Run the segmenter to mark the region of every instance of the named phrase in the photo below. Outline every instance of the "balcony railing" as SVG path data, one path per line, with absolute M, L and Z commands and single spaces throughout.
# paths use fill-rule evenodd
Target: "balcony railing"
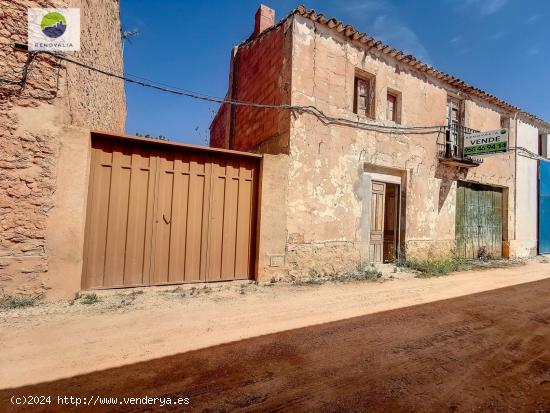
M 438 137 L 437 144 L 438 157 L 442 163 L 451 164 L 464 167 L 471 167 L 480 165 L 483 161 L 482 159 L 469 157 L 463 155 L 464 143 L 464 137 L 469 134 L 476 133 L 479 131 L 465 127 L 457 123 L 453 123 L 449 126 L 445 127 L 443 132 Z

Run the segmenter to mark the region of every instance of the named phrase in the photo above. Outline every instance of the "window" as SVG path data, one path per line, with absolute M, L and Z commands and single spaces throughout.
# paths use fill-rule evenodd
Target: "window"
M 354 94 L 354 113 L 374 119 L 375 115 L 374 94 L 374 76 L 365 75 L 361 77 L 355 77 Z
M 500 126 L 501 128 L 505 128 L 509 129 L 510 127 L 510 118 L 503 116 L 501 116 L 500 121 Z
M 386 119 L 390 121 L 396 121 L 397 100 L 397 96 L 390 94 L 392 93 L 388 93 L 387 96 L 387 104 Z
M 548 158 L 550 154 L 550 146 L 549 148 L 550 142 L 550 135 L 548 134 L 540 134 L 539 137 L 539 155 Z
M 392 90 L 388 89 L 387 93 L 386 116 L 386 120 L 391 121 L 398 123 L 401 123 L 401 97 L 400 93 Z
M 463 126 L 463 103 L 461 100 L 451 97 L 448 98 L 447 122 L 449 127 L 452 127 L 456 125 L 456 127 Z
M 463 101 L 453 97 L 449 96 L 447 102 L 447 120 L 448 130 L 446 138 L 446 157 L 458 157 L 462 152 L 464 109 Z

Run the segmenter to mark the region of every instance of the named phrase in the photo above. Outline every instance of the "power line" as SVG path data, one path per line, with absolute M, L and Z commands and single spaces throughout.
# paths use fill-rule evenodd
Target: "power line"
M 318 118 L 325 124 L 337 124 L 388 133 L 405 134 L 429 134 L 443 131 L 445 127 L 440 125 L 421 127 L 409 127 L 391 126 L 351 120 L 347 118 L 328 116 L 315 106 L 287 105 L 289 104 L 274 105 L 222 98 L 191 91 L 125 73 L 119 74 L 113 72 L 111 68 L 94 66 L 88 63 L 69 57 L 64 54 L 42 51 L 57 58 L 90 70 L 134 84 L 173 94 L 216 103 L 265 109 L 286 110 L 312 114 Z M 30 71 L 32 62 L 38 52 L 29 52 L 28 57 L 24 67 L 22 79 L 18 81 L 0 78 L 0 81 L 16 84 L 24 85 Z M 522 156 L 537 160 L 550 160 L 547 158 L 534 153 L 523 147 L 510 147 L 510 151 L 517 151 Z M 26 46 L 16 44 L 16 49 L 28 51 Z
M 521 156 L 529 158 L 535 160 L 541 160 L 550 161 L 550 159 L 541 155 L 539 155 L 531 151 L 524 147 L 517 146 L 508 148 L 512 151 L 516 151 Z
M 411 127 L 383 125 L 327 115 L 315 106 L 307 105 L 309 106 L 282 104 L 278 105 L 272 104 L 264 104 L 246 101 L 231 99 L 217 97 L 183 89 L 127 74 L 121 74 L 115 73 L 112 69 L 90 64 L 63 54 L 46 51 L 41 51 L 59 59 L 102 74 L 144 87 L 151 88 L 160 91 L 190 98 L 222 104 L 249 107 L 260 109 L 281 110 L 288 110 L 294 112 L 311 114 L 319 119 L 324 124 L 335 124 L 387 133 L 404 134 L 431 134 L 441 132 L 445 126 L 437 125 L 433 126 Z M 27 50 L 26 46 L 22 45 L 16 45 L 16 49 L 21 50 Z

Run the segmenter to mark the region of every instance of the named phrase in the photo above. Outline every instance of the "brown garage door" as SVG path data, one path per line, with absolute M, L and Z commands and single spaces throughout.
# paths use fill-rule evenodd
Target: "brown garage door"
M 95 136 L 92 141 L 92 152 L 83 279 L 83 288 L 95 288 L 241 279 L 253 278 L 255 248 L 255 229 L 259 158 L 180 146 L 169 146 L 139 141 L 118 140 Z

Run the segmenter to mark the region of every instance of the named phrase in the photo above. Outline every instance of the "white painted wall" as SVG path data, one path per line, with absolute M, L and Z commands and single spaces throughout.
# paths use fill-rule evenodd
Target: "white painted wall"
M 531 159 L 521 155 L 521 151 L 518 151 L 517 162 L 517 182 L 516 237 L 516 254 L 521 257 L 537 255 L 537 217 L 538 205 L 537 182 L 537 160 Z M 517 146 L 525 148 L 535 153 L 538 153 L 538 129 L 530 125 L 518 120 L 517 137 Z

